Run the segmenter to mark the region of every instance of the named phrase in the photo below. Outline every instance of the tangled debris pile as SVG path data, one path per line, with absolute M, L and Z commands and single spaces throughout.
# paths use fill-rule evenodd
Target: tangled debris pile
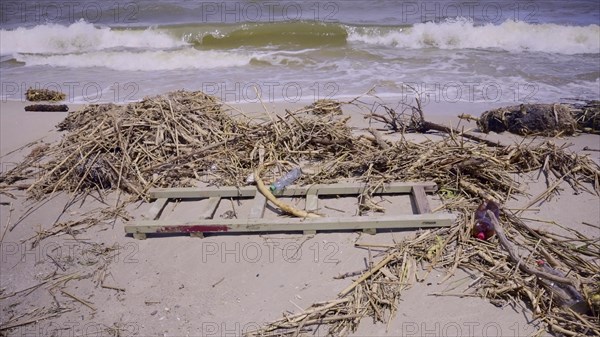
M 521 135 L 538 135 L 547 136 L 570 135 L 574 134 L 577 130 L 590 133 L 600 133 L 600 102 L 596 101 L 588 101 L 583 104 L 522 104 L 519 106 L 510 106 L 492 110 L 483 113 L 479 119 L 475 118 L 481 131 L 487 133 L 491 131 L 498 133 L 507 131 Z
M 394 144 L 386 142 L 372 129 L 373 135 L 354 135 L 347 123 L 349 116 L 311 115 L 312 109 L 321 109 L 321 105 L 312 105 L 284 116 L 272 114 L 270 122 L 256 123 L 245 117 L 233 118 L 215 98 L 200 92 L 177 91 L 166 95 L 147 98 L 142 101 L 121 106 L 112 104 L 92 105 L 71 113 L 57 127 L 67 133 L 59 144 L 42 144 L 34 148 L 24 162 L 0 177 L 0 188 L 28 178 L 37 177 L 27 189 L 31 196 L 39 199 L 52 192 L 63 191 L 86 193 L 92 190 L 119 189 L 138 198 L 145 198 L 147 190 L 152 187 L 194 186 L 200 181 L 223 185 L 243 185 L 257 164 L 257 148 L 265 148 L 264 161 L 287 161 L 314 167 L 315 174 L 302 176 L 300 183 L 329 183 L 344 178 L 357 178 L 374 184 L 394 180 L 412 181 L 434 180 L 443 188 L 473 196 L 488 190 L 495 200 L 503 201 L 502 193 L 519 192 L 509 175 L 543 168 L 548 173 L 565 180 L 578 190 L 581 181 L 591 183 L 597 182 L 597 166 L 587 157 L 568 153 L 550 142 L 535 146 L 513 145 L 506 147 L 464 141 L 463 136 L 455 135 L 437 142 L 414 143 L 403 139 Z
M 447 273 L 441 284 L 449 279 L 458 268 L 467 270 L 477 275 L 468 292 L 462 293 L 436 293 L 437 296 L 474 296 L 486 298 L 499 307 L 513 302 L 528 307 L 533 313 L 533 318 L 541 320 L 553 332 L 569 336 L 582 335 L 596 335 L 600 333 L 598 314 L 600 310 L 600 266 L 589 259 L 600 259 L 600 246 L 597 242 L 591 242 L 575 231 L 576 239 L 571 241 L 547 232 L 532 230 L 509 211 L 505 211 L 501 226 L 512 235 L 509 245 L 519 243 L 519 247 L 527 250 L 529 255 L 520 261 L 514 261 L 508 252 L 501 249 L 498 240 L 484 241 L 473 238 L 470 231 L 469 220 L 464 218 L 459 221 L 460 225 L 454 227 L 418 232 L 414 237 L 387 248 L 380 261 L 364 272 L 334 299 L 316 303 L 297 314 L 291 314 L 265 325 L 260 329 L 249 332 L 247 336 L 288 336 L 313 335 L 321 326 L 326 326 L 328 335 L 343 336 L 355 331 L 364 317 L 372 317 L 374 321 L 387 324 L 397 311 L 403 291 L 418 282 L 423 282 L 434 268 L 445 269 Z M 570 271 L 568 280 L 578 285 L 584 294 L 586 311 L 577 311 L 568 306 L 561 306 L 550 289 L 537 274 L 548 276 L 540 270 L 532 274 L 519 269 L 518 263 L 534 264 L 535 258 L 550 261 L 557 270 Z M 382 245 L 357 244 L 358 247 L 377 247 L 381 249 Z
M 64 93 L 57 91 L 46 89 L 36 89 L 30 88 L 26 91 L 25 96 L 28 101 L 48 101 L 55 102 L 65 100 L 66 96 Z
M 471 237 L 470 218 L 482 198 L 502 204 L 514 195 L 523 193 L 512 175 L 538 170 L 545 175 L 548 190 L 532 199 L 531 204 L 557 193 L 559 184 L 564 181 L 577 191 L 600 192 L 600 167 L 587 157 L 569 152 L 549 140 L 539 144 L 503 146 L 424 121 L 420 106 L 413 107 L 409 120 L 405 122 L 385 116 L 378 121 L 396 126 L 397 131 L 438 130 L 448 135 L 441 140 L 416 143 L 402 137 L 396 142 L 385 141 L 375 129 L 369 129 L 370 134 L 355 135 L 347 124 L 349 117 L 336 115 L 339 103 L 320 102 L 296 111 L 278 115 L 267 111 L 269 122 L 258 122 L 244 116 L 233 117 L 218 100 L 201 92 L 178 91 L 126 105 L 91 105 L 70 114 L 58 127 L 67 133 L 59 144 L 37 144 L 23 162 L 0 177 L 0 194 L 12 188 L 27 189 L 30 196 L 39 199 L 59 190 L 83 195 L 92 191 L 124 191 L 139 199 L 145 199 L 147 190 L 152 187 L 194 186 L 199 182 L 241 186 L 259 164 L 259 157 L 268 162 L 288 161 L 313 169 L 301 177 L 299 184 L 328 183 L 348 178 L 357 179 L 375 187 L 389 181 L 436 181 L 446 209 L 459 214 L 458 224 L 452 228 L 419 232 L 415 238 L 389 248 L 384 259 L 362 275 L 333 301 L 317 303 L 300 314 L 286 317 L 257 331 L 255 335 L 297 335 L 325 323 L 332 335 L 344 335 L 354 330 L 362 318 L 369 316 L 386 323 L 397 309 L 401 293 L 416 276 L 417 267 L 427 262 L 433 268 L 447 268 L 450 276 L 459 267 L 481 273 L 475 295 L 497 300 L 523 302 L 554 331 L 589 334 L 597 333 L 599 305 L 593 300 L 600 291 L 599 266 L 590 260 L 600 258 L 598 243 L 578 233 L 569 241 L 561 241 L 551 234 L 532 230 L 514 214 L 504 210 L 500 221 L 513 243 L 530 252 L 524 263 L 540 258 L 552 262 L 557 269 L 570 270 L 570 277 L 576 281 L 590 308 L 591 313 L 575 313 L 554 304 L 551 296 L 538 277 L 516 267 L 518 263 L 495 241 L 479 241 Z M 366 208 L 377 211 L 376 205 L 365 202 Z
M 580 129 L 585 132 L 591 133 L 600 134 L 600 101 L 594 100 L 592 101 L 588 101 L 583 104 L 573 104 L 574 110 L 574 116 Z
M 519 106 L 510 106 L 488 111 L 482 114 L 477 123 L 479 127 L 483 132 L 487 133 L 491 131 L 498 133 L 506 131 L 521 135 L 538 135 L 555 136 L 559 134 L 568 135 L 572 135 L 577 128 L 577 124 L 568 106 L 560 104 L 522 104 Z

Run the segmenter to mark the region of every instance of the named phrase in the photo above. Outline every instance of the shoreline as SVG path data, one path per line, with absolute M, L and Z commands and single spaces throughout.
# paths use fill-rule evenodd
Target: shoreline
M 24 111 L 24 106 L 38 103 L 22 100 L 9 100 L 0 102 L 0 122 L 3 131 L 0 137 L 0 157 L 28 143 L 41 138 L 56 139 L 60 134 L 54 127 L 71 112 L 77 110 L 88 104 L 77 104 L 65 102 L 58 102 L 54 104 L 66 104 L 69 108 L 69 112 L 31 112 Z M 508 104 L 477 104 L 466 102 L 456 103 L 437 103 L 424 106 L 425 119 L 432 122 L 462 130 L 470 130 L 479 136 L 492 141 L 503 141 L 507 144 L 539 139 L 551 139 L 559 144 L 572 143 L 572 151 L 577 152 L 582 152 L 584 148 L 600 149 L 600 136 L 592 134 L 577 133 L 573 136 L 556 138 L 552 137 L 524 137 L 506 132 L 499 134 L 492 132 L 488 134 L 478 132 L 476 123 L 459 119 L 458 114 L 469 114 L 476 117 L 488 110 L 506 106 Z M 260 118 L 265 118 L 265 108 L 270 112 L 283 113 L 287 110 L 293 111 L 304 107 L 308 104 L 298 102 L 294 103 L 285 102 L 281 103 L 230 103 L 224 102 L 224 107 L 233 113 Z M 345 114 L 351 117 L 349 124 L 356 129 L 365 129 L 363 116 L 366 112 L 364 108 L 369 106 L 365 104 L 361 110 L 351 105 L 344 105 L 343 109 Z M 587 153 L 596 161 L 600 163 L 600 153 L 591 151 Z M 398 103 L 387 105 L 400 112 L 404 107 Z M 408 133 L 407 137 L 413 137 L 417 139 L 424 135 Z M 125 105 L 130 103 L 118 103 L 118 105 Z M 393 133 L 386 137 L 393 138 Z

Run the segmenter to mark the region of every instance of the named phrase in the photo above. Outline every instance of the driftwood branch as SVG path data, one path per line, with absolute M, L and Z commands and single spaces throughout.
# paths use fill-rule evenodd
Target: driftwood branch
M 507 238 L 498 220 L 492 212 L 488 210 L 487 213 L 491 220 L 494 225 L 495 230 L 499 240 L 504 249 L 507 251 L 512 261 L 519 266 L 519 267 L 523 272 L 540 277 L 546 279 L 550 281 L 557 282 L 562 284 L 574 286 L 578 286 L 577 282 L 571 279 L 564 277 L 547 273 L 542 271 L 531 268 L 524 263 L 514 247 Z
M 306 218 L 317 218 L 321 217 L 320 215 L 302 210 L 297 209 L 277 199 L 270 191 L 265 185 L 260 177 L 260 174 L 264 166 L 261 166 L 254 170 L 254 177 L 258 190 L 271 202 L 279 208 L 286 213 L 293 215 L 297 217 Z

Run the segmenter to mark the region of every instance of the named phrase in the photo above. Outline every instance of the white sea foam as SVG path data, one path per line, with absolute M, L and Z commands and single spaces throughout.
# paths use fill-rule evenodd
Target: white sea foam
M 254 56 L 235 53 L 216 51 L 201 51 L 190 48 L 176 50 L 162 51 L 124 52 L 102 51 L 77 54 L 55 55 L 20 54 L 16 56 L 16 61 L 25 62 L 27 66 L 46 65 L 76 68 L 89 67 L 104 67 L 117 70 L 130 71 L 152 71 L 186 69 L 211 69 L 225 67 L 231 67 L 247 65 Z
M 55 24 L 46 24 L 28 28 L 21 27 L 13 30 L 0 30 L 0 53 L 3 55 L 17 53 L 77 53 L 115 48 L 141 48 L 166 49 L 180 47 L 186 43 L 171 36 L 167 33 L 153 29 L 137 30 L 117 30 L 106 27 L 98 27 L 84 21 L 79 21 L 67 26 Z
M 416 49 L 425 48 L 456 49 L 481 49 L 494 48 L 514 52 L 530 51 L 565 54 L 600 53 L 600 25 L 578 26 L 567 26 L 552 24 L 531 24 L 523 22 L 507 21 L 499 25 L 488 24 L 483 26 L 477 26 L 467 19 L 455 19 L 440 23 L 420 23 L 410 27 L 387 30 L 378 27 L 370 28 L 364 28 L 349 27 L 349 41 Z

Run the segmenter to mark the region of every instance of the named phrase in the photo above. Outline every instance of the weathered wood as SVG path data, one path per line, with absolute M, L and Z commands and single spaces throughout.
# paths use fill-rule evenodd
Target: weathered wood
M 221 198 L 216 196 L 214 197 L 210 197 L 207 201 L 207 203 L 202 211 L 200 212 L 199 217 L 201 219 L 212 219 L 216 210 L 217 209 L 221 199 Z
M 169 199 L 167 198 L 160 198 L 153 202 L 153 203 L 148 213 L 148 215 L 149 219 L 154 220 L 158 218 L 166 205 L 167 204 Z
M 255 232 L 278 231 L 306 231 L 329 230 L 352 230 L 375 229 L 411 228 L 444 227 L 450 226 L 455 220 L 455 215 L 443 213 L 440 214 L 398 215 L 390 216 L 375 216 L 332 218 L 306 218 L 244 219 L 215 219 L 192 221 L 161 220 L 157 221 L 141 221 L 137 224 L 125 225 L 125 233 L 184 233 L 207 232 Z
M 262 219 L 267 201 L 265 196 L 252 186 L 242 187 L 176 188 L 150 189 L 150 197 L 158 199 L 153 206 L 153 212 L 164 207 L 168 198 L 188 199 L 193 198 L 209 198 L 199 220 L 193 221 L 161 220 L 145 221 L 125 226 L 125 232 L 134 234 L 135 238 L 144 239 L 147 233 L 186 233 L 196 237 L 204 237 L 203 233 L 234 232 L 300 231 L 306 234 L 313 234 L 321 230 L 361 230 L 366 233 L 375 234 L 379 229 L 441 227 L 453 225 L 456 217 L 451 214 L 432 214 L 425 192 L 434 192 L 438 186 L 433 182 L 394 182 L 377 189 L 374 194 L 412 194 L 417 214 L 386 216 L 331 217 L 313 218 L 284 218 Z M 305 208 L 308 212 L 318 210 L 319 195 L 355 195 L 364 191 L 367 187 L 364 183 L 346 183 L 342 184 L 299 186 L 290 186 L 277 195 L 281 197 L 301 196 L 306 198 Z M 254 203 L 248 218 L 222 219 L 212 219 L 222 197 L 237 198 L 254 197 Z
M 318 196 L 315 192 L 311 192 L 306 195 L 305 204 L 305 210 L 308 212 L 313 212 L 317 210 L 318 208 Z
M 367 228 L 363 229 L 363 232 L 367 234 L 374 235 L 378 232 L 377 231 L 376 228 Z
M 262 218 L 264 214 L 265 209 L 267 202 L 266 198 L 263 194 L 259 193 L 254 197 L 254 202 L 252 207 L 250 211 L 249 218 Z
M 425 214 L 430 213 L 432 212 L 424 189 L 422 186 L 414 186 L 412 189 L 412 195 L 415 205 L 417 214 Z
M 194 187 L 190 188 L 156 188 L 150 189 L 148 193 L 150 197 L 154 199 L 163 198 L 177 198 L 181 199 L 194 198 L 205 198 L 218 196 L 223 198 L 236 197 L 254 197 L 257 193 L 256 187 L 252 186 L 246 186 L 242 187 L 214 187 L 198 188 Z M 367 187 L 365 183 L 342 183 L 338 184 L 319 184 L 303 186 L 292 185 L 287 187 L 276 196 L 283 197 L 303 196 L 309 193 L 321 195 L 336 195 L 359 194 L 365 191 Z M 393 182 L 375 190 L 374 194 L 386 194 L 411 193 L 413 186 L 422 186 L 428 192 L 435 192 L 437 187 L 434 182 Z
M 144 233 L 133 232 L 133 235 L 134 239 L 141 240 L 145 240 L 147 237 L 148 236 Z

